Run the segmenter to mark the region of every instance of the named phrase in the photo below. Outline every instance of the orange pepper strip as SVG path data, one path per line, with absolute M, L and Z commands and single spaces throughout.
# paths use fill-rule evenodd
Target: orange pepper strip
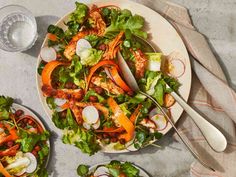
M 14 127 L 12 128 L 9 126 L 11 125 L 5 124 L 5 126 L 8 130 L 9 131 L 9 135 L 7 136 L 3 136 L 6 134 L 2 133 L 4 134 L 1 134 L 0 139 L 0 145 L 6 142 L 10 141 L 14 141 L 18 139 L 18 136 L 15 128 Z
M 3 167 L 2 163 L 0 161 L 0 173 L 1 173 L 6 177 L 13 177 L 13 176 L 9 174 L 7 170 Z
M 119 106 L 111 96 L 107 101 L 109 106 L 110 106 L 111 109 L 121 126 L 125 129 L 127 133 L 121 134 L 119 137 L 119 139 L 125 139 L 126 141 L 127 142 L 131 140 L 133 138 L 134 134 L 135 128 L 133 124 L 130 120 L 124 113 Z
M 7 156 L 15 156 L 17 152 L 20 147 L 20 145 L 18 144 L 15 145 L 3 151 L 0 151 L 0 157 Z
M 42 72 L 42 81 L 43 85 L 47 85 L 52 87 L 51 84 L 51 77 L 52 73 L 56 67 L 60 66 L 61 65 L 68 65 L 68 63 L 64 63 L 59 61 L 53 60 L 55 61 L 52 61 L 46 64 Z
M 87 79 L 87 84 L 85 89 L 85 93 L 87 91 L 92 77 L 95 72 L 101 67 L 111 65 L 118 69 L 120 68 L 118 66 L 114 61 L 110 60 L 103 60 L 101 61 L 95 65 L 91 68 Z
M 103 130 L 96 130 L 96 132 L 101 133 L 110 133 L 121 132 L 125 130 L 123 127 L 115 128 L 110 128 L 104 127 Z M 135 122 L 140 113 L 140 110 L 142 106 L 140 103 L 138 106 L 130 117 L 130 121 L 134 124 L 135 124 Z
M 57 41 L 57 36 L 55 34 L 49 33 L 48 32 L 47 36 L 49 40 L 53 41 Z
M 39 132 L 42 133 L 44 130 L 42 126 L 38 123 L 39 122 L 35 120 L 32 116 L 28 115 L 24 115 L 24 116 L 17 120 L 17 124 L 18 123 L 23 120 L 26 119 L 32 120 L 37 126 Z
M 142 106 L 140 103 L 133 113 L 130 118 L 130 120 L 134 125 L 135 123 L 135 122 L 140 113 L 140 108 L 141 110 Z
M 126 84 L 120 76 L 117 69 L 115 67 L 111 67 L 111 69 L 109 69 L 110 75 L 111 73 L 112 77 L 117 85 L 123 89 L 124 91 L 132 93 L 133 92 L 131 88 Z

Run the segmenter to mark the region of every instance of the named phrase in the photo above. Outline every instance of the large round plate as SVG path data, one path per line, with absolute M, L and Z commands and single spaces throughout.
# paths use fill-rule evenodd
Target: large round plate
M 134 164 L 131 165 L 135 166 L 139 171 L 140 169 L 140 174 L 138 174 L 142 177 L 150 177 L 143 169 L 139 167 Z M 89 168 L 89 172 L 94 172 L 97 166 L 109 164 L 111 162 L 104 162 L 102 163 L 101 163 L 94 165 Z
M 39 120 L 38 116 L 35 115 L 32 111 L 25 107 L 19 104 L 15 103 L 13 103 L 12 108 L 14 110 L 19 110 L 19 109 L 24 111 L 24 115 L 29 115 L 33 117 L 41 126 L 45 131 L 46 129 L 44 125 L 40 119 Z M 47 144 L 49 148 L 49 153 L 45 162 L 45 167 L 47 167 L 49 161 L 50 155 L 50 142 L 48 139 Z
M 177 32 L 171 24 L 164 18 L 160 14 L 141 4 L 126 0 L 113 1 L 109 0 L 96 0 L 92 2 L 98 6 L 112 5 L 111 4 L 118 6 L 122 9 L 127 9 L 131 10 L 133 14 L 137 14 L 143 16 L 146 22 L 145 27 L 145 31 L 149 32 L 149 41 L 157 47 L 164 55 L 168 55 L 175 51 L 178 55 L 178 59 L 182 60 L 185 65 L 185 70 L 184 74 L 180 77 L 178 79 L 181 84 L 179 91 L 180 95 L 187 101 L 190 93 L 191 83 L 191 68 L 188 53 L 184 44 L 181 38 Z M 42 85 L 41 77 L 37 73 L 37 86 L 41 102 L 47 114 L 51 119 L 52 115 L 52 112 L 47 105 L 46 100 L 42 93 L 41 89 Z M 174 104 L 171 108 L 171 113 L 173 121 L 176 123 L 180 117 L 183 111 L 182 107 L 178 104 Z M 59 20 L 56 24 L 61 28 L 66 29 L 65 22 L 68 21 L 68 17 L 71 12 L 70 12 Z M 108 147 L 103 150 L 105 152 L 115 153 L 124 152 L 128 152 L 127 150 L 121 151 L 115 151 Z M 171 129 L 171 125 L 169 124 L 161 133 L 165 134 Z M 42 46 L 43 47 L 47 45 L 47 37 Z M 37 66 L 38 66 L 41 60 L 39 56 Z

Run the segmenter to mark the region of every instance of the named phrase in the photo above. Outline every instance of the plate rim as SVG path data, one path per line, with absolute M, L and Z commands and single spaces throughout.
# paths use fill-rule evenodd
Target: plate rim
M 186 102 L 188 101 L 190 96 L 192 84 L 192 71 L 190 57 L 188 51 L 184 42 L 180 35 L 177 31 L 176 29 L 169 21 L 156 11 L 140 3 L 129 0 L 126 0 L 126 2 L 140 6 L 141 6 L 147 10 L 158 15 L 161 18 L 169 25 L 170 25 L 177 34 L 180 39 L 182 44 L 183 44 L 184 48 L 183 48 L 186 54 L 187 59 L 189 67 L 189 84 L 188 86 L 190 87 L 187 88 L 188 92 L 185 98 L 183 98 Z M 47 117 L 52 121 L 52 117 L 50 113 L 49 112 L 50 110 L 48 106 L 46 105 L 45 107 L 45 97 L 43 97 L 42 92 L 39 86 L 40 86 L 41 81 L 40 80 L 41 76 L 39 75 L 37 70 L 40 63 L 42 59 L 41 60 L 40 54 L 40 50 L 37 58 L 36 73 L 36 84 L 38 95 L 40 99 L 40 102 L 43 108 L 46 113 Z M 86 5 L 90 7 L 94 4 L 96 5 L 96 3 L 104 3 L 111 2 L 111 4 L 118 3 L 122 2 L 121 1 L 117 1 L 115 2 L 111 0 L 93 0 L 89 3 L 85 3 Z M 108 151 L 100 150 L 100 152 L 111 154 L 116 153 L 114 154 L 126 153 L 130 152 L 129 150 L 125 149 L 126 150 L 122 150 L 116 151 L 118 150 Z M 59 24 L 72 13 L 75 9 L 72 10 L 64 15 L 58 20 L 56 22 L 54 25 L 58 25 Z M 179 109 L 181 109 L 179 117 L 175 120 L 173 120 L 175 125 L 177 123 L 183 114 L 184 111 L 182 107 Z M 40 49 L 45 46 L 46 43 L 48 38 L 47 35 L 46 35 Z M 173 128 L 172 126 L 162 135 L 164 136 Z M 151 141 L 150 144 L 149 144 L 142 148 L 144 148 L 157 141 L 159 140 L 153 140 L 155 141 Z M 140 149 L 138 149 L 134 151 L 138 151 Z M 131 10 L 132 12 L 132 9 L 128 9 Z

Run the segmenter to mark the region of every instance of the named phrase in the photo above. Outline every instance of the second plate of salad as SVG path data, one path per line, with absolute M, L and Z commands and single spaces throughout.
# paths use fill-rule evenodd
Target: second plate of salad
M 144 96 L 134 93 L 124 80 L 117 58 L 119 53 L 123 56 L 133 73 L 141 89 L 154 97 L 172 117 L 173 121 L 177 121 L 183 111 L 170 94 L 170 89 L 165 86 L 166 82 L 186 100 L 189 96 L 191 83 L 191 67 L 186 49 L 179 35 L 165 19 L 155 12 L 144 6 L 128 1 L 103 1 L 88 5 L 76 2 L 76 9 L 64 17 L 55 25 L 50 25 L 47 29 L 48 33 L 39 55 L 37 75 L 39 94 L 45 109 L 57 128 L 63 131 L 62 142 L 75 146 L 85 153 L 92 155 L 99 151 L 115 153 L 132 151 L 137 150 L 161 138 L 161 136 L 169 131 L 171 127 L 158 109 Z M 150 50 L 139 38 L 145 39 L 158 47 L 158 54 Z

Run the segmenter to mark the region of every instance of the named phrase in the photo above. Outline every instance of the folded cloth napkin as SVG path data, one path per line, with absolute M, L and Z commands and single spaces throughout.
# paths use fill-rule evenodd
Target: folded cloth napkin
M 189 142 L 200 156 L 204 160 L 216 169 L 216 172 L 212 172 L 204 167 L 197 161 L 192 164 L 190 170 L 191 176 L 218 177 L 236 177 L 236 125 L 235 127 L 236 119 L 236 94 L 228 85 L 225 75 L 210 48 L 204 36 L 195 29 L 192 23 L 187 9 L 176 4 L 162 0 L 134 0 L 151 8 L 159 13 L 171 23 L 179 33 L 185 44 L 191 57 L 192 68 L 194 72 L 190 97 L 188 103 L 196 110 L 203 115 L 218 128 L 219 128 L 226 137 L 228 142 L 227 149 L 222 153 L 218 153 L 212 150 L 207 143 L 198 128 L 188 116 L 187 114 L 183 114 L 177 125 L 182 134 Z

